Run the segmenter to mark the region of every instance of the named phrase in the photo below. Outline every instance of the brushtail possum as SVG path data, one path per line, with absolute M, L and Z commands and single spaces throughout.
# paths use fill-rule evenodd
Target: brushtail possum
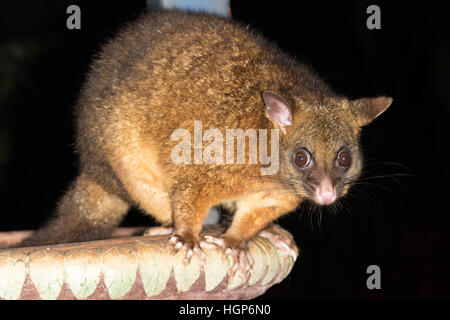
M 389 107 L 392 101 L 389 97 L 364 98 L 353 100 L 340 96 L 308 68 L 253 31 L 232 21 L 206 14 L 162 11 L 146 14 L 130 24 L 104 45 L 92 64 L 76 105 L 76 151 L 79 156 L 79 173 L 58 204 L 55 216 L 21 245 L 32 245 L 92 240 L 108 237 L 120 223 L 130 206 L 136 206 L 155 218 L 167 230 L 173 230 L 169 243 L 174 252 L 184 247 L 189 257 L 204 242 L 245 253 L 247 241 L 279 217 L 296 209 L 302 201 L 309 199 L 320 205 L 329 205 L 345 194 L 362 170 L 362 158 L 358 141 L 361 127 L 369 123 Z M 233 211 L 232 223 L 221 237 L 200 239 L 199 234 L 210 207 L 221 204 Z M 277 171 L 262 175 L 263 164 L 259 161 L 251 163 L 250 129 L 259 134 L 264 128 L 269 136 L 266 148 L 271 151 L 271 159 L 278 157 Z M 226 129 L 241 129 L 245 134 L 244 164 L 237 161 L 239 150 L 220 152 L 217 146 L 229 147 Z M 198 154 L 202 155 L 213 140 L 217 143 L 213 153 L 215 162 L 195 161 Z M 174 132 L 180 129 L 189 133 L 180 149 L 180 138 L 174 140 Z M 182 149 L 184 161 L 174 161 L 174 150 Z M 199 123 L 204 136 L 198 142 L 194 130 Z M 244 264 L 246 258 L 240 254 L 238 261 Z

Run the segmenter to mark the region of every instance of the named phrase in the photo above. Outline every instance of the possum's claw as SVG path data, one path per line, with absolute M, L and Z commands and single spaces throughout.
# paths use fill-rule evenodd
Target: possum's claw
M 175 234 L 170 237 L 168 242 L 169 252 L 173 255 L 177 254 L 180 250 L 185 249 L 185 256 L 183 260 L 183 264 L 189 264 L 195 252 L 200 257 L 203 262 L 205 260 L 206 254 L 200 247 L 198 242 L 193 239 L 189 240 L 179 235 Z
M 203 237 L 204 241 L 203 242 L 217 247 L 221 249 L 225 253 L 226 257 L 231 257 L 233 261 L 233 265 L 229 271 L 230 276 L 234 276 L 237 271 L 240 271 L 243 275 L 249 273 L 254 263 L 253 259 L 249 252 L 247 248 L 242 246 L 234 246 L 228 243 L 224 237 L 215 237 L 207 235 Z
M 231 256 L 233 260 L 233 265 L 230 271 L 231 275 L 234 276 L 237 271 L 240 271 L 244 275 L 249 273 L 254 263 L 253 259 L 247 249 L 233 248 L 228 248 L 225 252 L 226 256 Z
M 205 244 L 207 245 L 211 245 L 215 247 L 217 247 L 225 251 L 227 247 L 227 245 L 224 239 L 219 237 L 216 237 L 208 235 L 204 235 L 203 238 Z
M 268 239 L 282 255 L 283 258 L 292 257 L 294 261 L 295 261 L 299 254 L 299 251 L 295 244 L 294 240 L 291 234 L 281 228 L 277 225 L 273 224 L 263 230 L 259 232 L 258 236 Z

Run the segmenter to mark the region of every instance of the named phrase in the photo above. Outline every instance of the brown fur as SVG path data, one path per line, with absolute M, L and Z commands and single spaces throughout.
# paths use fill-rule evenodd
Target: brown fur
M 76 107 L 77 149 L 80 159 L 80 175 L 59 203 L 56 217 L 26 241 L 27 245 L 95 239 L 107 236 L 120 222 L 130 205 L 136 205 L 166 226 L 174 225 L 176 233 L 187 243 L 197 243 L 203 220 L 211 206 L 226 202 L 236 209 L 232 223 L 224 236 L 230 246 L 245 247 L 245 242 L 276 218 L 293 210 L 305 199 L 310 197 L 310 189 L 325 175 L 331 176 L 340 195 L 345 194 L 349 186 L 359 175 L 362 165 L 358 144 L 359 129 L 378 114 L 372 115 L 364 108 L 357 108 L 363 102 L 353 102 L 338 96 L 312 72 L 257 34 L 231 21 L 207 15 L 176 12 L 159 12 L 143 16 L 123 30 L 103 48 L 91 68 Z M 275 125 L 267 116 L 261 94 L 265 90 L 279 92 L 292 108 L 293 122 L 286 135 L 280 134 L 280 171 L 274 176 L 261 177 L 259 165 L 240 164 L 208 165 L 176 165 L 171 162 L 171 151 L 176 142 L 170 140 L 171 133 L 178 128 L 186 128 L 192 133 L 194 120 L 202 121 L 204 131 L 209 128 L 237 128 L 272 129 Z M 314 167 L 299 171 L 292 163 L 293 152 L 300 146 L 308 148 L 314 158 Z M 345 144 L 354 156 L 351 168 L 345 172 L 335 166 L 336 153 Z M 380 98 L 379 103 L 373 103 L 383 112 L 387 98 Z

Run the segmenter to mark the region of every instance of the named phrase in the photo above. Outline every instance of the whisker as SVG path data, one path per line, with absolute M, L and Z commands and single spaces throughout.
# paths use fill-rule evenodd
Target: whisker
M 311 199 L 311 195 L 315 193 L 315 188 L 304 180 L 297 174 L 289 172 L 282 172 L 278 174 L 270 176 L 255 176 L 245 182 L 250 187 L 255 186 L 257 191 L 262 184 L 262 189 L 267 187 L 267 191 L 273 192 L 281 196 L 295 196 L 301 198 L 301 204 L 297 211 L 299 212 L 297 221 L 307 226 L 314 230 L 316 224 L 322 231 L 323 225 L 327 223 L 327 214 L 331 214 L 336 217 L 341 212 L 350 216 L 356 215 L 373 205 L 379 210 L 383 211 L 384 209 L 380 201 L 379 195 L 387 193 L 391 195 L 406 190 L 402 183 L 404 178 L 415 176 L 410 169 L 401 163 L 393 162 L 377 162 L 369 160 L 365 161 L 363 170 L 351 176 L 345 177 L 344 188 L 346 194 L 342 196 L 330 206 L 325 207 L 319 205 Z
M 376 166 L 377 164 L 377 168 L 394 167 L 399 167 L 409 172 L 412 172 L 412 170 L 406 166 L 400 163 L 396 162 L 373 162 L 365 160 L 365 167 L 371 168 Z

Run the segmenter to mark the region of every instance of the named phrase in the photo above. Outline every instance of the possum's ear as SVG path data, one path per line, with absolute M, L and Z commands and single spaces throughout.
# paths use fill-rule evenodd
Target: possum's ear
M 286 127 L 291 126 L 292 124 L 292 112 L 290 107 L 286 100 L 279 94 L 271 91 L 264 91 L 262 94 L 263 99 L 266 106 L 267 115 L 272 122 L 283 131 L 284 134 L 286 134 Z
M 392 103 L 393 99 L 390 97 L 380 96 L 382 97 L 370 98 L 363 98 L 351 101 L 351 108 L 356 117 L 358 125 L 361 126 L 367 125 L 384 112 Z

